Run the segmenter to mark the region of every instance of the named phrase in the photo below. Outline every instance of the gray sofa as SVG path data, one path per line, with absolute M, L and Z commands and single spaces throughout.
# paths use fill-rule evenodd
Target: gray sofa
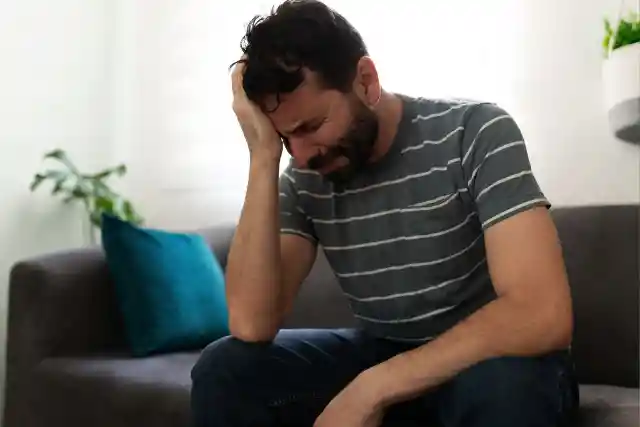
M 22 261 L 14 265 L 11 272 L 9 301 L 5 427 L 185 427 L 189 425 L 190 370 L 198 357 L 198 351 L 162 355 L 138 359 L 129 357 L 114 299 L 108 272 L 102 252 L 97 248 L 50 254 Z M 582 403 L 576 426 L 611 427 L 635 427 L 639 426 L 638 353 L 639 252 L 638 247 L 640 208 L 635 206 L 602 206 L 554 209 L 553 213 L 563 244 L 574 297 L 576 325 L 573 349 L 580 382 Z M 351 325 L 353 320 L 323 257 L 319 256 L 313 271 L 303 288 L 287 327 L 329 327 Z M 210 240 L 212 249 L 224 265 L 233 226 L 220 226 L 201 232 Z

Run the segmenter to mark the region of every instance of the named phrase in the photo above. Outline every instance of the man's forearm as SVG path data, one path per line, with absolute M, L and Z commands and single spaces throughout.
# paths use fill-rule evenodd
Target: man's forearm
M 371 386 L 376 388 L 377 400 L 385 406 L 417 396 L 428 389 L 444 383 L 466 368 L 478 362 L 495 357 L 508 356 L 529 356 L 568 346 L 570 340 L 572 324 L 570 311 L 552 307 L 540 309 L 540 305 L 515 301 L 505 297 L 499 297 L 433 341 L 418 348 L 398 355 L 369 370 L 364 375 L 368 376 Z
M 226 274 L 230 329 L 232 334 L 249 339 L 266 335 L 277 326 L 281 292 L 280 249 L 278 226 L 279 222 L 278 177 L 279 168 L 277 160 L 267 158 L 251 159 L 248 184 L 244 204 L 230 249 L 227 264 Z

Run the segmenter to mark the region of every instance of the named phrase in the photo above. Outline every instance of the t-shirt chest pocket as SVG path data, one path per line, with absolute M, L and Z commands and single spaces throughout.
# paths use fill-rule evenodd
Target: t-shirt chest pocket
M 464 204 L 457 191 L 436 196 L 406 191 L 398 191 L 373 192 L 364 197 L 345 198 L 334 201 L 334 219 L 317 225 L 320 232 L 320 239 L 329 260 L 338 274 L 367 271 L 407 263 L 422 262 L 429 259 L 432 254 L 446 252 L 446 234 L 456 232 L 456 227 L 461 228 L 466 216 Z
M 403 228 L 404 235 L 418 235 L 442 232 L 454 226 L 467 216 L 468 210 L 461 196 L 460 192 L 454 190 L 441 196 L 435 197 L 422 202 L 416 202 L 408 204 L 403 209 L 403 214 L 400 219 L 400 223 Z

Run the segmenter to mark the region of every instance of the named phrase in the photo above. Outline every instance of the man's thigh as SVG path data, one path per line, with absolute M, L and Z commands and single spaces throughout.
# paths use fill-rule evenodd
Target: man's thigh
M 378 341 L 357 330 L 351 329 L 298 329 L 281 331 L 271 343 L 248 343 L 229 337 L 221 339 L 206 348 L 192 372 L 192 407 L 197 426 L 214 425 L 223 427 L 249 425 L 310 426 L 331 399 L 360 373 L 392 354 L 385 354 Z
M 563 426 L 577 405 L 578 398 L 570 358 L 566 353 L 561 352 L 539 357 L 509 357 L 492 359 L 479 363 L 464 371 L 427 397 L 429 405 L 435 405 L 440 427 L 500 427 L 504 426 L 535 427 L 550 427 Z

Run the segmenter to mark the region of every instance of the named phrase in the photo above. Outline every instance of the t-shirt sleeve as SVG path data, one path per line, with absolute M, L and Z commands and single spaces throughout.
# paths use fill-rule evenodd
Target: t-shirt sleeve
M 279 181 L 279 198 L 280 220 L 280 230 L 281 234 L 293 234 L 301 236 L 309 240 L 315 245 L 318 240 L 311 220 L 305 212 L 300 203 L 295 180 L 291 168 L 287 168 L 280 176 Z
M 533 173 L 522 133 L 513 118 L 501 108 L 492 104 L 482 104 L 475 107 L 466 121 L 461 153 L 462 157 L 461 162 L 468 190 L 473 199 L 483 230 L 520 212 L 539 206 L 550 207 L 550 203 L 543 193 Z

